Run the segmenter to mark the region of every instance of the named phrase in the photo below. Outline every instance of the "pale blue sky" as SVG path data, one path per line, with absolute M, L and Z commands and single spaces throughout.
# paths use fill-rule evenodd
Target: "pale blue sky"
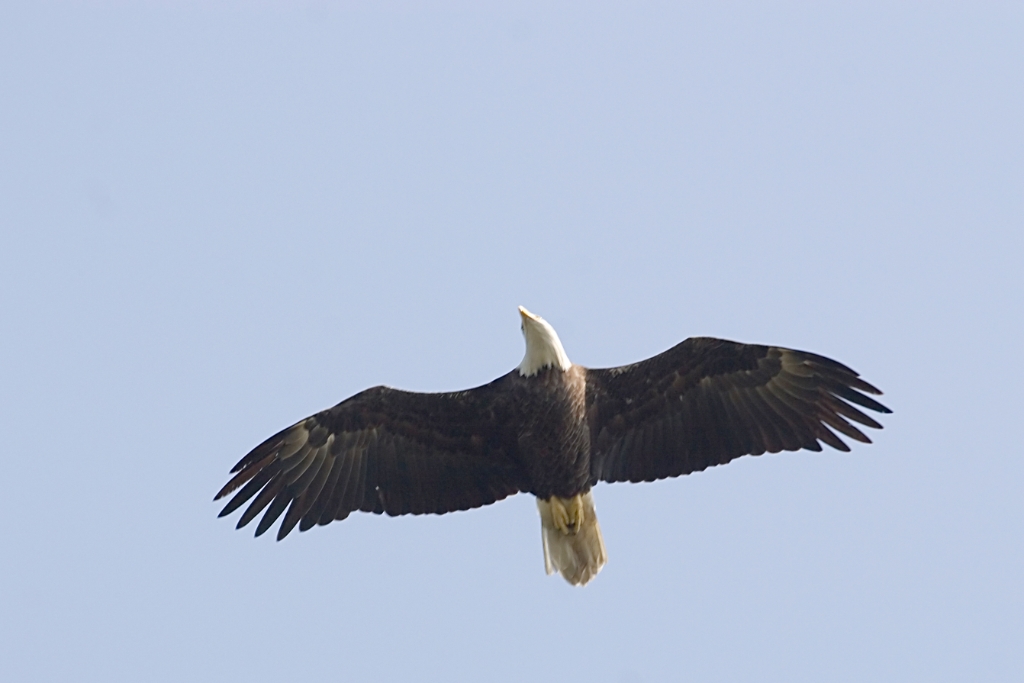
M 356 680 L 391 681 L 1010 681 L 1024 678 L 1024 459 L 1019 438 L 1024 240 L 1024 16 L 1021 4 L 700 4 L 513 4 L 481 10 L 470 3 L 366 10 L 329 3 L 4 3 L 0 10 L 0 420 L 4 440 L 0 590 L 0 679 L 13 681 Z M 394 519 L 362 515 L 277 542 L 219 519 L 211 499 L 238 458 L 272 432 L 373 384 L 442 391 L 482 384 L 521 360 L 518 303 L 552 321 L 574 362 L 597 367 L 636 361 L 695 334 L 785 345 L 830 355 L 861 371 L 894 410 L 872 447 L 748 458 L 690 477 L 647 485 L 600 485 L 595 492 L 610 562 L 593 584 L 578 590 L 543 572 L 539 523 L 532 498 L 522 495 L 470 514 Z

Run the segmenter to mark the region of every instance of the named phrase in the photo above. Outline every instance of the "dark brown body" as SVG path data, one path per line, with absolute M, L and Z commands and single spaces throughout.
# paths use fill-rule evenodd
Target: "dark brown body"
M 518 425 L 517 443 L 518 449 L 517 457 L 529 483 L 527 491 L 542 499 L 549 499 L 553 494 L 565 499 L 590 490 L 590 431 L 586 421 L 586 369 L 579 366 L 573 366 L 566 372 L 556 368 L 545 368 L 532 377 L 523 377 L 515 370 L 504 378 L 512 400 L 510 407 L 515 414 L 514 423 Z

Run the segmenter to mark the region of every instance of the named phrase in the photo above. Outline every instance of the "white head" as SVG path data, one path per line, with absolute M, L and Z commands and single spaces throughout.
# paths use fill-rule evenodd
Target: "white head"
M 555 331 L 549 323 L 520 306 L 519 310 L 522 320 L 522 329 L 526 343 L 526 353 L 518 369 L 522 376 L 532 376 L 545 367 L 554 366 L 563 371 L 568 370 L 572 365 Z

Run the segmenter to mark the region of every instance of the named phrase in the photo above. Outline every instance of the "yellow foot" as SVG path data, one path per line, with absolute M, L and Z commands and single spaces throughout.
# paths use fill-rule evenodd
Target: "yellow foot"
M 548 501 L 551 507 L 552 522 L 556 529 L 567 535 L 571 533 L 576 534 L 582 527 L 584 520 L 584 507 L 582 496 L 579 494 L 568 500 L 553 496 Z
M 573 533 L 576 533 L 581 530 L 583 525 L 585 516 L 583 499 L 581 495 L 578 494 L 571 499 L 570 523 L 573 528 Z

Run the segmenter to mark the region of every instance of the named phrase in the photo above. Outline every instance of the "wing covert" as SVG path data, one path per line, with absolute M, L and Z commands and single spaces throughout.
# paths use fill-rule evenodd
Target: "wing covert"
M 853 405 L 883 413 L 892 411 L 865 394 L 881 394 L 851 369 L 831 359 L 808 352 L 708 338 L 690 338 L 659 355 L 633 365 L 587 371 L 587 402 L 591 433 L 591 482 L 648 481 L 687 474 L 730 461 L 742 455 L 805 449 L 821 451 L 820 441 L 845 452 L 850 449 L 834 431 L 865 444 L 871 440 L 849 421 L 880 430 L 880 424 Z
M 407 392 L 385 387 L 373 387 L 285 429 L 258 445 L 231 470 L 235 476 L 216 494 L 215 501 L 240 488 L 219 514 L 225 516 L 252 500 L 236 525 L 240 529 L 265 510 L 255 532 L 259 537 L 285 512 L 277 537 L 282 539 L 298 524 L 301 531 L 347 517 L 353 510 L 391 515 L 441 513 L 474 508 L 500 500 L 526 487 L 514 449 L 516 440 L 502 433 L 508 422 L 499 380 L 469 391 L 433 394 Z

